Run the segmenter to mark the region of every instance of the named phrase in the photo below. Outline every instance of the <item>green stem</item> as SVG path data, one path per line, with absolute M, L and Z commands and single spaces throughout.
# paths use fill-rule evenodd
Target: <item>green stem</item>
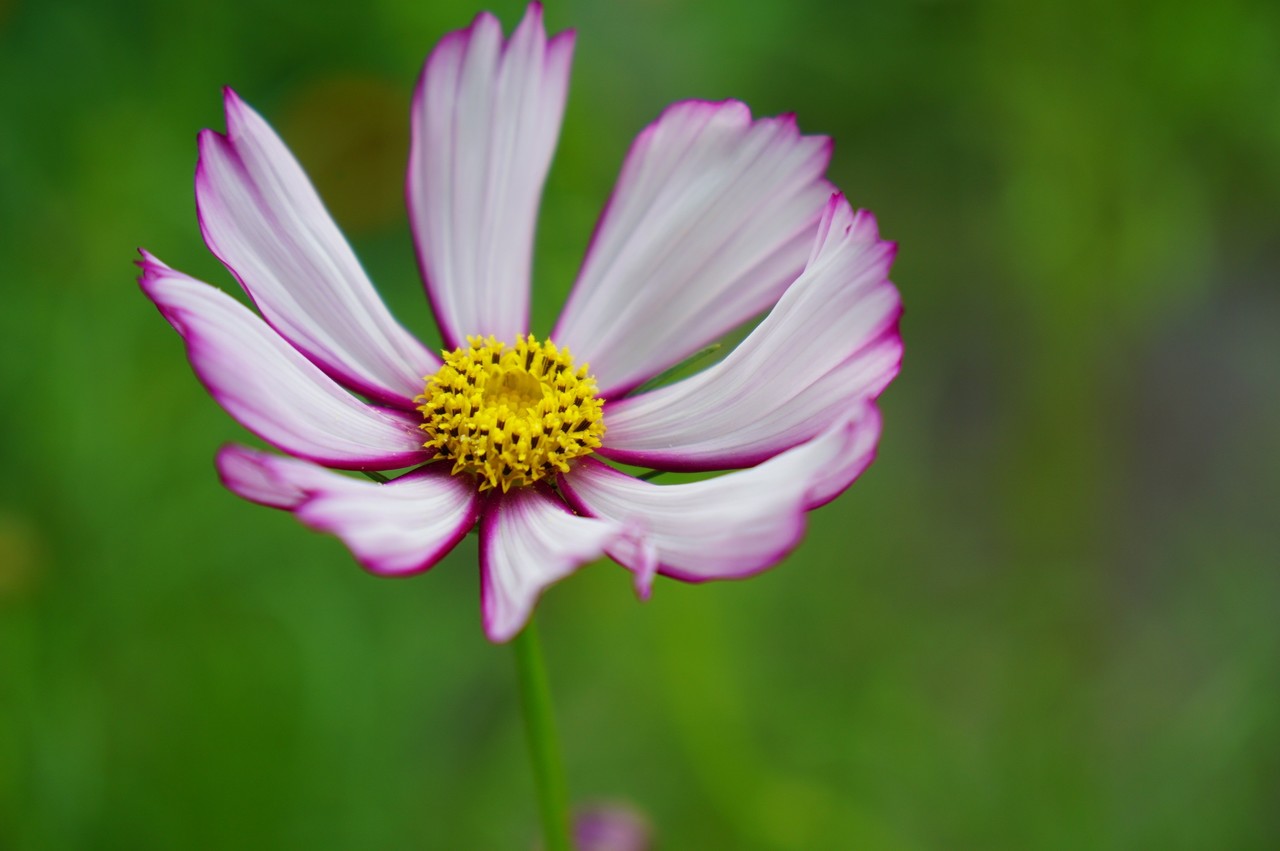
M 555 726 L 547 673 L 535 624 L 532 620 L 512 642 L 516 660 L 522 706 L 544 832 L 546 851 L 571 851 L 566 783 Z

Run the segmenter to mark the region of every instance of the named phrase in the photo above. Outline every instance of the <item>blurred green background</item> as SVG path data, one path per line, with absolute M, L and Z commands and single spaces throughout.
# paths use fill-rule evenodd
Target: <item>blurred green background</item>
M 626 800 L 650 815 L 665 849 L 1271 849 L 1280 837 L 1280 11 L 1275 2 L 716 2 L 551 0 L 548 26 L 580 30 L 572 93 L 538 238 L 536 330 L 549 329 L 631 137 L 670 100 L 741 97 L 759 114 L 797 111 L 802 129 L 836 137 L 832 178 L 902 246 L 894 275 L 905 297 L 906 369 L 883 399 L 887 422 L 879 461 L 849 493 L 812 517 L 807 541 L 779 568 L 751 581 L 694 587 L 660 580 L 648 605 L 634 601 L 624 570 L 597 564 L 549 592 L 540 611 L 575 800 Z M 213 477 L 215 447 L 246 436 L 194 381 L 177 338 L 133 284 L 136 245 L 224 287 L 232 281 L 200 243 L 192 194 L 196 131 L 222 125 L 219 87 L 229 83 L 267 116 L 302 160 L 398 317 L 436 341 L 420 292 L 401 200 L 409 98 L 422 59 L 443 32 L 466 25 L 479 7 L 407 0 L 334 5 L 265 0 L 200 3 L 2 0 L 0 21 L 0 847 L 18 849 L 527 848 L 538 831 L 509 654 L 481 636 L 474 538 L 426 576 L 395 582 L 364 575 L 337 542 L 226 494 Z M 510 30 L 523 4 L 491 4 Z

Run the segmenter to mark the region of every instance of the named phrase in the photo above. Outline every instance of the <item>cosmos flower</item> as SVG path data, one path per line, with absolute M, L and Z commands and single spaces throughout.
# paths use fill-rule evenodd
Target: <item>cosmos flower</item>
M 493 642 L 509 641 L 524 626 L 544 588 L 605 554 L 630 570 L 643 596 L 657 573 L 692 582 L 743 577 L 773 565 L 799 542 L 807 512 L 840 494 L 871 463 L 881 430 L 875 399 L 900 369 L 899 296 L 887 277 L 895 246 L 880 239 L 874 217 L 852 208 L 824 177 L 831 151 L 828 138 L 801 135 L 792 116 L 755 119 L 741 102 L 680 102 L 669 107 L 635 139 L 595 231 L 573 290 L 548 340 L 532 336 L 529 326 L 531 260 L 538 206 L 562 120 L 575 35 L 546 36 L 536 3 L 508 40 L 490 14 L 446 37 L 428 58 L 414 97 L 406 194 L 420 271 L 444 341 L 443 356 L 426 348 L 391 316 L 295 159 L 265 121 L 230 90 L 225 93 L 226 133 L 201 133 L 195 191 L 204 241 L 242 285 L 257 311 L 142 252 L 140 285 L 182 337 L 196 375 L 233 418 L 285 456 L 239 446 L 223 447 L 216 462 L 224 485 L 247 500 L 290 511 L 305 525 L 339 536 L 364 567 L 384 576 L 424 572 L 478 525 L 484 629 Z M 699 373 L 650 390 L 645 384 L 767 310 L 763 320 L 724 358 Z M 670 471 L 735 471 L 703 480 L 666 485 L 631 476 L 614 463 Z M 339 471 L 395 472 L 368 480 Z

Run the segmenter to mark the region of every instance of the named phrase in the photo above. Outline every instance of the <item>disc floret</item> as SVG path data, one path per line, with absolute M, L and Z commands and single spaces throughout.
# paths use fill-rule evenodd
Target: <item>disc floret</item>
M 419 427 L 429 436 L 423 446 L 435 450 L 437 459 L 453 460 L 452 474 L 474 474 L 482 491 L 498 488 L 505 492 L 569 470 L 569 461 L 598 449 L 605 430 L 602 416 L 603 402 L 597 395 L 598 387 L 586 364 L 576 368 L 570 351 L 528 335 L 510 347 L 493 337 L 468 336 L 468 345 L 444 354 L 441 370 L 429 377 L 418 408 L 426 421 Z

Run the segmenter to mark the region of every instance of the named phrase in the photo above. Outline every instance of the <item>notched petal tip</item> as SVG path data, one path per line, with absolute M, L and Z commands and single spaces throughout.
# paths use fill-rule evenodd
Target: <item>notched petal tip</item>
M 851 260 L 860 255 L 864 261 L 876 257 L 883 258 L 885 262 L 885 275 L 897 252 L 897 243 L 881 240 L 878 220 L 874 213 L 862 208 L 854 209 L 844 194 L 837 191 L 832 194 L 822 213 L 805 271 L 809 271 L 824 258 L 854 248 L 848 255 Z
M 137 252 L 141 256 L 132 263 L 139 268 L 138 281 L 140 286 L 146 291 L 149 282 L 165 271 L 169 271 L 169 267 L 161 261 L 153 254 L 143 247 L 138 247 Z
M 721 101 L 689 100 L 671 104 L 641 132 L 626 155 L 616 187 L 596 225 L 583 265 L 553 335 L 591 362 L 604 395 L 618 397 L 769 307 L 802 270 L 831 188 L 824 175 L 829 159 L 829 139 L 801 134 L 793 116 L 754 118 L 746 103 L 731 99 Z
M 871 464 L 880 431 L 879 414 L 872 405 L 864 405 L 816 437 L 752 468 L 697 482 L 661 485 L 636 479 L 598 462 L 586 460 L 559 481 L 567 498 L 580 512 L 644 529 L 645 543 L 655 549 L 658 573 L 689 582 L 746 578 L 777 564 L 802 540 L 807 512 L 825 504 L 849 486 Z M 633 546 L 626 549 L 615 544 L 608 553 L 643 577 L 649 566 L 639 560 L 645 552 Z
M 222 90 L 224 116 L 226 124 L 226 133 L 228 137 L 234 137 L 239 135 L 242 128 L 249 122 L 256 120 L 265 124 L 265 120 L 230 86 L 224 86 Z
M 515 31 L 519 32 L 527 26 L 541 27 L 544 16 L 544 8 L 542 3 L 535 1 L 528 4 L 520 22 Z
M 574 514 L 552 489 L 544 487 L 534 487 L 489 497 L 480 522 L 480 545 L 482 588 L 482 610 L 485 633 L 493 643 L 504 643 L 515 637 L 529 620 L 546 590 L 587 564 L 603 557 L 629 534 L 625 523 Z
M 184 274 L 173 269 L 149 253 L 143 251 L 143 259 L 135 262 L 141 270 L 138 280 L 139 286 L 156 307 L 162 316 L 179 334 L 186 343 L 191 335 L 190 323 L 187 319 L 188 307 L 181 304 L 183 292 L 193 286 L 209 286 L 199 284 Z
M 252 502 L 293 512 L 300 522 L 316 531 L 332 534 L 342 540 L 365 571 L 381 576 L 397 577 L 420 573 L 432 567 L 468 533 L 476 519 L 476 496 L 474 488 L 429 464 L 383 485 L 338 473 L 299 459 L 276 455 L 232 444 L 219 451 L 216 464 L 221 481 L 230 491 Z
M 824 506 L 842 493 L 868 469 L 877 455 L 882 428 L 882 414 L 874 403 L 869 402 L 862 405 L 843 422 L 814 440 L 839 441 L 831 453 L 831 462 L 815 470 L 805 491 L 804 510 L 811 511 Z
M 490 334 L 508 340 L 528 331 L 529 281 L 538 205 L 559 132 L 567 90 L 574 36 L 562 33 L 548 40 L 540 6 L 532 5 L 508 39 L 498 19 L 489 13 L 478 14 L 469 27 L 447 34 L 426 59 L 415 90 L 406 196 L 421 276 L 447 349 L 462 345 L 469 334 Z
M 751 108 L 743 101 L 731 98 L 720 100 L 696 99 L 687 99 L 670 104 L 660 114 L 656 123 L 674 119 L 678 120 L 687 115 L 703 117 L 708 122 L 717 120 L 736 125 L 749 125 L 753 120 Z
M 464 31 L 472 36 L 479 35 L 483 30 L 490 29 L 496 29 L 500 36 L 502 31 L 501 23 L 495 14 L 487 10 L 482 10 L 476 14 L 471 23 Z
M 265 119 L 228 89 L 224 94 L 226 134 L 208 128 L 198 135 L 195 189 L 199 225 L 206 244 L 241 285 L 265 320 L 304 357 L 349 389 L 392 407 L 410 411 L 413 397 L 420 389 L 419 374 L 436 362 L 433 354 L 393 318 L 299 164 Z
M 265 121 L 256 112 L 230 85 L 222 88 L 225 131 L 220 132 L 210 129 L 206 131 L 222 141 L 232 145 L 247 134 L 253 132 L 252 124 L 257 122 L 265 125 Z
M 153 266 L 154 274 L 145 274 L 140 286 L 184 340 L 193 371 L 221 406 L 250 431 L 282 451 L 332 467 L 396 469 L 428 460 L 415 428 L 421 417 L 366 403 L 348 393 L 288 344 L 255 313 L 222 290 L 165 267 Z
M 548 40 L 548 55 L 554 52 L 563 51 L 572 52 L 576 43 L 577 35 L 577 30 L 574 28 L 568 28 L 557 33 Z
M 618 462 L 670 470 L 711 470 L 750 467 L 808 439 L 835 423 L 861 401 L 874 400 L 897 375 L 901 364 L 900 296 L 888 277 L 897 244 L 880 240 L 877 221 L 869 211 L 855 211 L 842 192 L 827 195 L 809 245 L 809 261 L 772 310 L 727 357 L 707 369 L 680 381 L 613 402 L 607 409 L 608 429 L 600 453 Z
M 230 153 L 231 143 L 225 133 L 211 128 L 204 128 L 197 133 L 197 175 L 207 172 L 208 166 L 207 160 L 215 153 L 214 148 Z
M 292 487 L 272 470 L 272 454 L 235 444 L 223 444 L 215 457 L 215 466 L 220 482 L 233 493 L 242 498 L 260 505 L 283 510 L 295 510 L 307 497 L 301 489 Z

